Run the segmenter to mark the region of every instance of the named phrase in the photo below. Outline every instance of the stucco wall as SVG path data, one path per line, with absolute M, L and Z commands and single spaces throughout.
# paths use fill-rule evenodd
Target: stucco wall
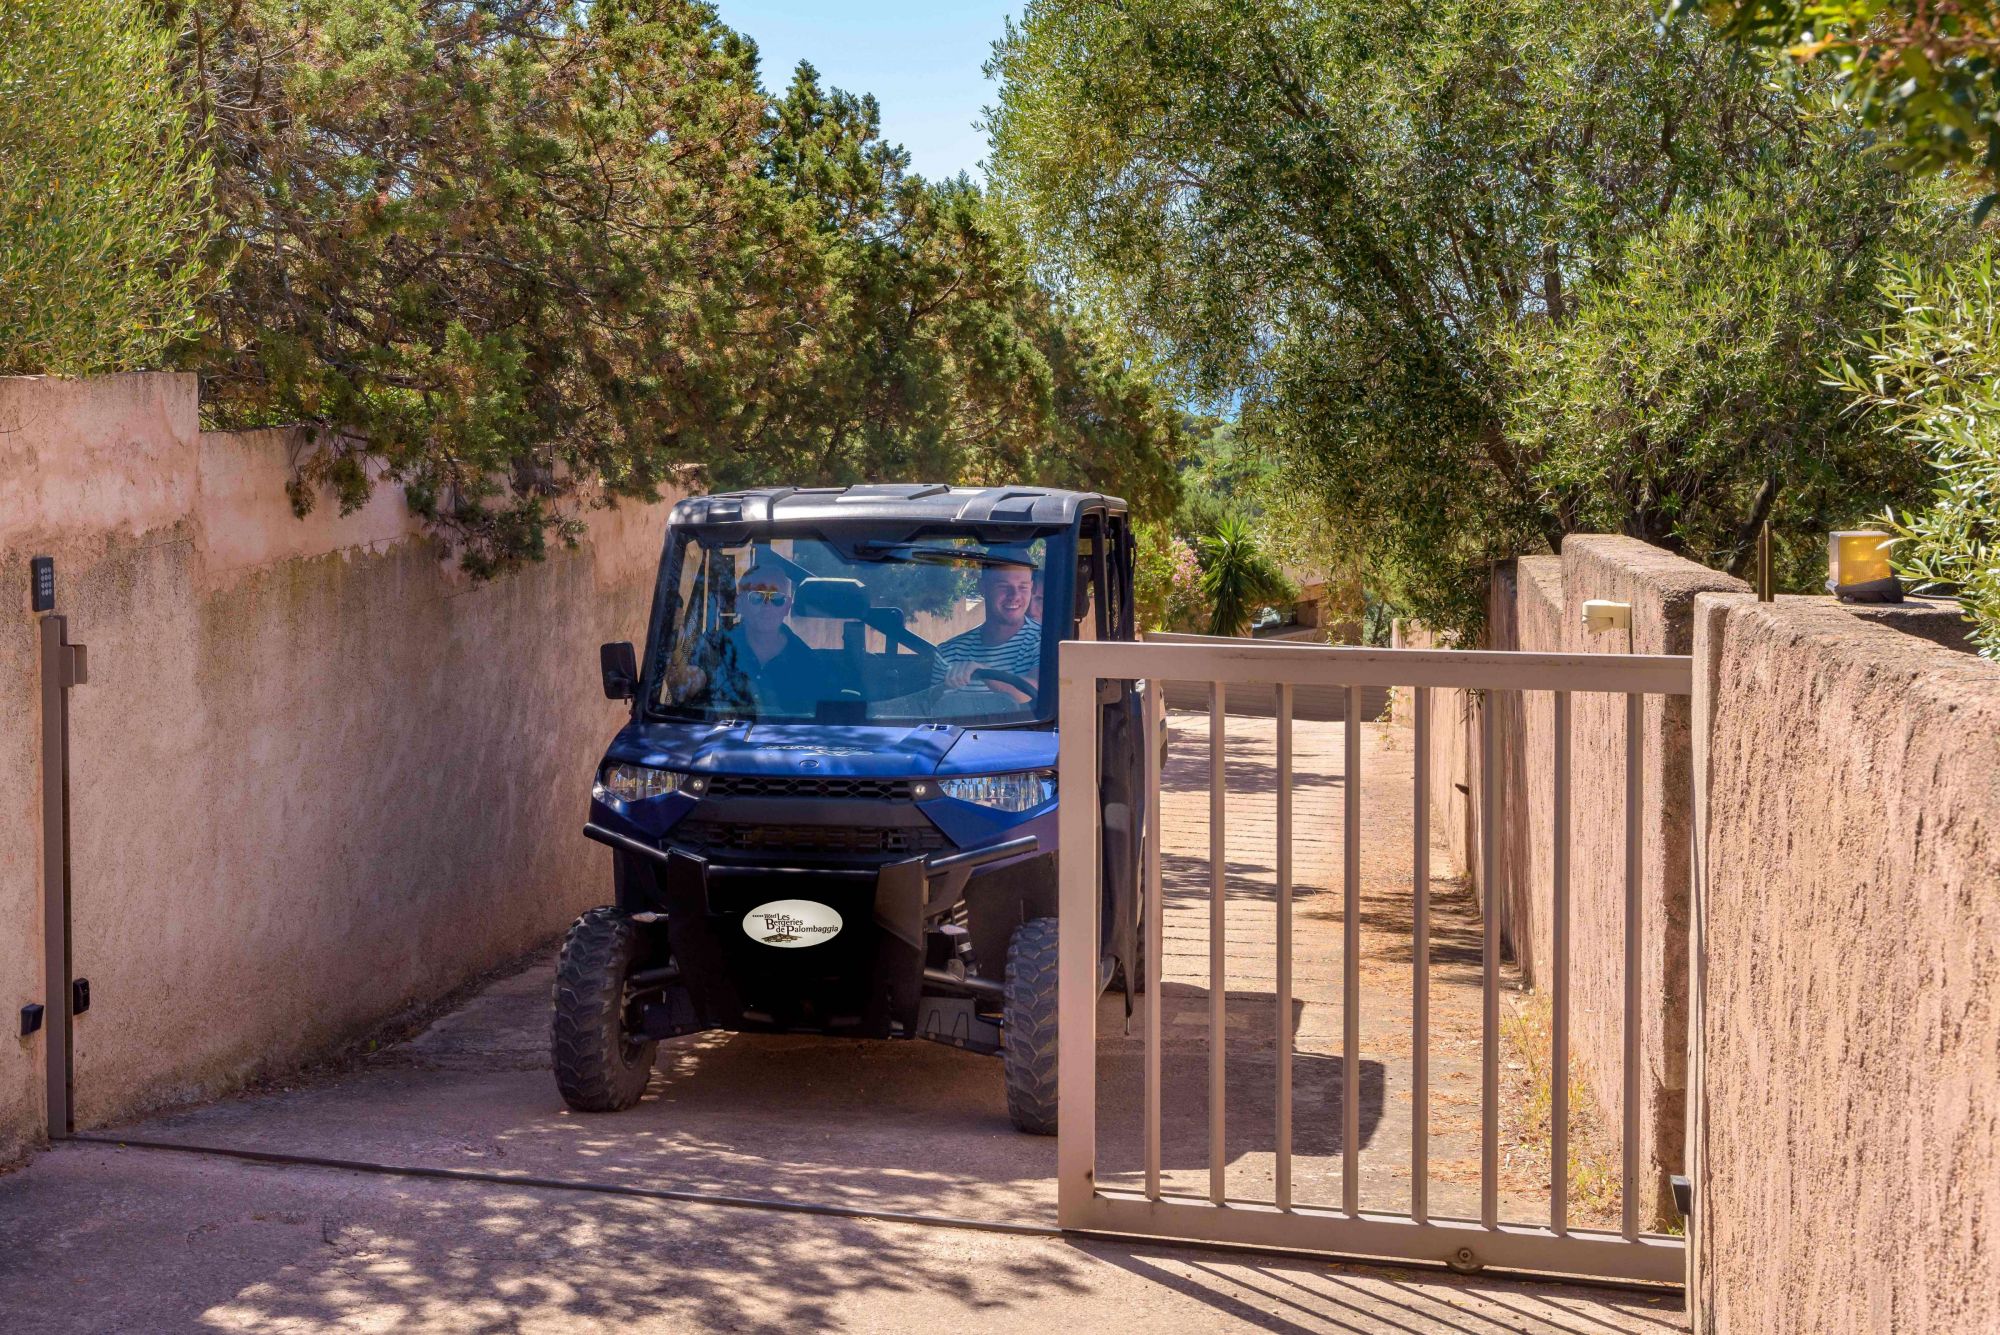
M 102 1123 L 154 1103 L 205 1094 L 298 1061 L 539 941 L 608 891 L 604 853 L 580 837 L 591 765 L 622 713 L 597 687 L 596 645 L 641 636 L 665 509 L 635 506 L 594 515 L 582 547 L 490 585 L 470 585 L 421 532 L 390 485 L 353 516 L 326 504 L 300 522 L 283 494 L 292 442 L 284 432 L 200 433 L 193 377 L 151 375 L 82 382 L 0 379 L 0 566 L 20 589 L 0 621 L 0 933 L 0 1002 L 40 999 L 36 635 L 24 594 L 29 554 L 55 555 L 71 639 L 89 645 L 91 681 L 72 695 L 74 970 L 91 980 L 93 1008 L 76 1022 L 78 1124 Z M 41 1039 L 14 1042 L 0 1063 L 0 1141 L 39 1131 Z
M 1444 842 L 1454 873 L 1464 876 L 1478 891 L 1478 815 L 1477 804 L 1479 700 L 1462 690 L 1432 688 L 1428 755 L 1417 759 L 1428 767 L 1431 822 L 1433 833 Z M 1392 648 L 1429 649 L 1445 647 L 1423 624 L 1399 620 L 1392 629 Z M 1389 721 L 1406 727 L 1414 724 L 1414 691 L 1406 686 L 1390 692 Z M 1483 647 L 1512 647 L 1504 644 Z
M 1522 697 L 1508 776 L 1509 814 L 1515 842 L 1508 866 L 1510 903 L 1514 917 L 1510 943 L 1531 986 L 1545 990 L 1552 985 L 1554 809 L 1553 805 L 1554 699 L 1549 692 L 1531 692 Z M 1512 647 L 1554 652 L 1566 644 L 1567 611 L 1560 557 L 1524 557 L 1517 562 L 1515 610 L 1516 640 Z
M 1478 805 L 1480 712 L 1495 709 L 1498 794 L 1496 895 L 1508 950 L 1537 989 L 1552 986 L 1554 703 L 1550 692 L 1500 693 L 1489 702 L 1471 693 L 1437 690 L 1431 760 L 1434 826 L 1442 833 L 1455 864 L 1485 897 Z M 1645 1187 L 1641 1218 L 1657 1226 L 1675 1219 L 1667 1176 L 1683 1171 L 1687 1088 L 1687 916 L 1692 805 L 1690 702 L 1652 697 L 1643 708 L 1642 904 L 1643 908 L 1640 1159 Z M 1745 584 L 1633 539 L 1604 535 L 1572 535 L 1559 557 L 1528 557 L 1496 569 L 1490 591 L 1485 648 L 1534 652 L 1688 654 L 1692 646 L 1694 599 L 1705 590 L 1748 595 Z M 1613 1135 L 1622 1124 L 1623 1082 L 1625 705 L 1623 697 L 1582 693 L 1571 697 L 1571 1053 Z M 1631 632 L 1589 633 L 1583 627 L 1583 603 L 1592 598 L 1631 604 Z M 1420 628 L 1409 628 L 1400 642 L 1417 648 L 1429 643 Z
M 1652 1190 L 1641 1212 L 1662 1223 L 1675 1217 L 1665 1177 L 1682 1170 L 1686 1103 L 1688 905 L 1692 825 L 1691 704 L 1687 697 L 1649 697 L 1644 704 L 1641 894 L 1643 908 L 1640 1163 L 1652 1165 Z M 1625 700 L 1595 693 L 1573 698 L 1571 856 L 1573 1046 L 1598 1104 L 1614 1126 L 1622 1101 L 1625 857 Z M 1569 652 L 1691 653 L 1695 597 L 1709 591 L 1749 596 L 1746 584 L 1641 542 L 1618 536 L 1577 535 L 1564 542 L 1562 645 L 1521 644 L 1524 649 L 1561 648 Z M 1587 633 L 1583 626 L 1583 603 L 1592 598 L 1631 604 L 1631 632 Z
M 2000 1330 L 2000 787 L 2000 666 L 1856 616 L 1824 599 L 1782 599 L 1773 604 L 1701 598 L 1693 649 L 1705 716 L 1705 879 L 1701 893 L 1701 1012 L 1696 1137 L 1703 1184 L 1693 1239 L 1698 1330 L 1743 1335 L 1903 1331 L 1963 1335 Z

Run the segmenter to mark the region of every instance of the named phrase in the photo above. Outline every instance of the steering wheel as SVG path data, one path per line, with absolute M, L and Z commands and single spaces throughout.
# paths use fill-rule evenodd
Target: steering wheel
M 1036 695 L 1038 689 L 1035 683 L 1020 675 L 993 668 L 977 668 L 970 674 L 972 680 L 996 682 L 1015 688 L 1031 699 Z

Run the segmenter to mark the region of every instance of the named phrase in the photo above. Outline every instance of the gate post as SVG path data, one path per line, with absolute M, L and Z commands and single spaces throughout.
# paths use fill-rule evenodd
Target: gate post
M 1707 859 L 1710 824 L 1710 744 L 1717 708 L 1720 638 L 1725 625 L 1726 595 L 1698 594 L 1692 619 L 1691 760 L 1694 805 L 1690 824 L 1689 935 L 1688 1075 L 1686 1097 L 1686 1171 L 1690 1184 L 1690 1212 L 1684 1223 L 1686 1241 L 1685 1300 L 1691 1331 L 1709 1331 L 1711 1322 L 1701 1281 L 1705 1263 L 1707 1098 L 1706 1093 L 1707 910 L 1710 888 Z
M 87 680 L 86 648 L 68 641 L 66 616 L 50 612 L 40 619 L 41 651 L 42 772 L 43 837 L 42 842 L 45 1006 L 45 1085 L 47 1137 L 52 1140 L 65 1138 L 73 1132 L 73 1023 L 75 1008 L 71 952 L 68 750 L 68 691 Z M 46 602 L 38 595 L 38 605 L 53 605 L 52 586 Z
M 1081 1227 L 1094 1195 L 1097 985 L 1102 936 L 1100 816 L 1099 807 L 1097 681 L 1094 675 L 1077 674 L 1071 665 L 1076 644 L 1065 643 L 1059 651 L 1058 968 L 1058 1223 L 1064 1227 Z

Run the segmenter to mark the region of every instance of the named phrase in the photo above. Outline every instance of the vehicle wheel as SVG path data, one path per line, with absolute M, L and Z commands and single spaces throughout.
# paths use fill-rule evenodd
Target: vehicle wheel
M 573 923 L 561 947 L 553 992 L 552 1057 L 558 1087 L 568 1107 L 582 1112 L 611 1112 L 636 1105 L 648 1085 L 658 1044 L 634 1037 L 626 1027 L 626 982 L 639 948 L 637 927 L 616 908 L 601 907 L 588 910 Z
M 1036 918 L 1016 928 L 1010 940 L 1006 962 L 1002 1019 L 1007 1107 L 1016 1128 L 1033 1134 L 1054 1135 L 1057 1130 L 1058 921 L 1054 918 Z
M 1134 955 L 1130 990 L 1133 995 L 1143 995 L 1146 990 L 1147 969 L 1146 958 L 1145 919 L 1142 898 L 1140 920 L 1134 935 Z M 1111 985 L 1113 990 L 1125 988 L 1128 971 L 1122 963 L 1115 969 Z
M 1142 995 L 1146 990 L 1146 955 L 1144 890 L 1138 894 L 1139 919 L 1134 936 L 1134 956 L 1130 992 L 1135 995 Z M 1121 963 L 1114 971 L 1110 988 L 1117 990 L 1125 988 L 1128 975 L 1126 967 Z

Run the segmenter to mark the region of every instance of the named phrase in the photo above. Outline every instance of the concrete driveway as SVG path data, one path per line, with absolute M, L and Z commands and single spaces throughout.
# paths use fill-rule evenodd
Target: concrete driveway
M 0 1330 L 1012 1330 L 1561 1331 L 1575 1334 L 1682 1329 L 1678 1298 L 1069 1240 L 1052 1233 L 1054 1141 L 1018 1135 L 1006 1120 L 998 1061 L 932 1045 L 715 1035 L 665 1045 L 652 1093 L 627 1114 L 572 1115 L 556 1095 L 545 1049 L 550 966 L 545 956 L 527 960 L 416 1037 L 331 1076 L 157 1117 L 105 1135 L 483 1176 L 459 1180 L 287 1165 L 97 1143 L 64 1145 L 0 1180 Z M 1299 740 L 1298 1192 L 1301 1200 L 1338 1200 L 1339 1016 L 1339 724 L 1302 725 Z M 1271 1001 L 1268 792 L 1256 776 L 1270 749 L 1269 720 L 1231 720 L 1231 1192 L 1268 1195 L 1274 1017 Z M 1206 845 L 1205 718 L 1177 715 L 1168 809 L 1168 1171 L 1205 1187 Z M 1365 974 L 1363 1204 L 1397 1208 L 1408 1199 L 1407 954 Z M 1468 1003 L 1448 912 L 1439 927 L 1433 1208 L 1455 1214 L 1472 1197 L 1455 1175 L 1478 1131 L 1446 1098 L 1478 1060 L 1462 1029 L 1477 1018 L 1476 972 Z M 1408 758 L 1391 731 L 1370 727 L 1364 757 L 1371 843 L 1364 943 L 1394 941 L 1394 904 L 1408 902 Z M 1121 999 L 1100 1008 L 1101 1140 L 1107 1176 L 1137 1166 L 1138 1016 L 1127 1035 Z M 753 1209 L 693 1197 L 733 1197 L 840 1209 L 840 1216 Z M 1508 1216 L 1534 1217 L 1532 1185 L 1513 1184 Z M 675 1199 L 557 1187 L 545 1183 L 676 1192 Z M 951 1229 L 887 1216 L 947 1216 L 980 1226 Z

